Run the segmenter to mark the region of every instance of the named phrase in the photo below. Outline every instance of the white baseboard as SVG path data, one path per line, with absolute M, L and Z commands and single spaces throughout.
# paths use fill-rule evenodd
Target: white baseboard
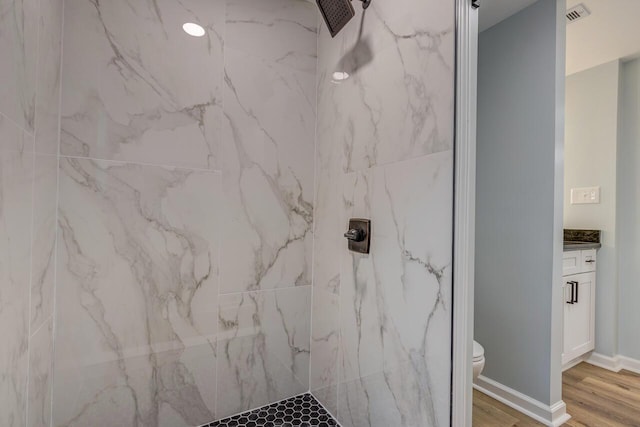
M 586 361 L 590 364 L 611 371 L 615 372 L 619 372 L 622 368 L 620 364 L 619 356 L 612 357 L 593 352 Z
M 640 374 L 640 360 L 634 359 L 624 356 L 618 356 L 622 369 L 636 373 Z
M 572 368 L 583 362 L 587 361 L 589 357 L 589 355 L 588 354 L 579 357 L 563 365 L 562 370 L 563 372 Z
M 484 376 L 480 375 L 474 384 L 474 388 L 483 393 L 545 425 L 551 427 L 558 427 L 568 421 L 571 417 L 566 411 L 566 406 L 564 402 L 560 401 L 550 406 L 542 403 L 517 391 Z
M 640 360 L 634 359 L 624 356 L 617 355 L 612 357 L 593 352 L 586 361 L 590 364 L 615 372 L 619 372 L 621 370 L 627 370 L 636 373 L 640 373 Z

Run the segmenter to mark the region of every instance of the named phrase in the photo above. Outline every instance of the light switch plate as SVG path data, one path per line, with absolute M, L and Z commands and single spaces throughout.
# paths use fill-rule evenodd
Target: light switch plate
M 571 204 L 600 204 L 600 187 L 585 187 L 583 188 L 575 188 L 571 189 L 571 198 L 570 200 Z

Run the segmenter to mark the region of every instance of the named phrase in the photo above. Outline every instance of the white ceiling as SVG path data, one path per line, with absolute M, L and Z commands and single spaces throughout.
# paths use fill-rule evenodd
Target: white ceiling
M 640 53 L 640 0 L 567 0 L 568 9 L 582 2 L 590 10 L 591 15 L 567 26 L 567 58 L 566 71 L 568 75 L 617 59 L 635 57 Z
M 640 0 L 567 0 L 567 9 L 582 3 L 590 10 L 591 15 L 567 26 L 566 75 L 571 74 L 618 59 L 625 59 L 640 56 Z M 481 0 L 481 4 L 479 16 L 479 30 L 484 31 L 532 4 L 538 0 Z
M 481 0 L 481 5 L 479 11 L 479 32 L 483 31 L 495 25 L 520 11 L 525 8 L 536 2 L 538 0 Z

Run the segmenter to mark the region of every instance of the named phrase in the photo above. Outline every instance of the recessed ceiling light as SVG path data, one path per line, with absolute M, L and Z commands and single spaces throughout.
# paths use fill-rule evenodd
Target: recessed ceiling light
M 332 76 L 332 80 L 334 83 L 338 83 L 342 82 L 346 80 L 350 77 L 349 73 L 342 71 L 335 71 Z
M 195 37 L 201 37 L 205 35 L 205 29 L 201 26 L 197 24 L 188 22 L 183 25 L 183 30 L 189 35 Z

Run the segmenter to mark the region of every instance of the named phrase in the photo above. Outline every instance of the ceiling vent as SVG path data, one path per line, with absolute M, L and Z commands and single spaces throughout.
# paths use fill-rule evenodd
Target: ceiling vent
M 579 4 L 569 9 L 566 14 L 567 23 L 575 22 L 588 16 L 591 14 L 589 10 L 583 4 Z

